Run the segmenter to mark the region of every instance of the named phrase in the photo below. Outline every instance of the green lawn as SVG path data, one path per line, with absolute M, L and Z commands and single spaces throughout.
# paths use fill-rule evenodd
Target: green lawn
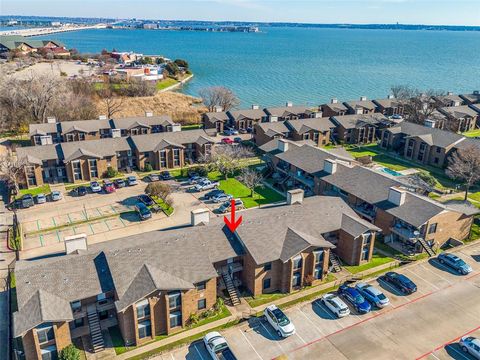
M 471 233 L 470 236 L 469 241 L 477 240 L 480 239 L 480 226 L 478 223 L 474 222 L 472 225 L 471 229 Z
M 462 135 L 466 136 L 467 137 L 476 137 L 480 136 L 480 129 L 476 129 L 478 130 L 474 130 L 467 132 L 463 133 Z
M 164 213 L 168 216 L 169 216 L 173 213 L 174 209 L 174 208 L 166 203 L 161 199 L 154 196 L 151 196 L 155 203 L 161 207 Z
M 174 85 L 178 83 L 179 81 L 175 79 L 169 78 L 167 78 L 163 80 L 156 83 L 156 86 L 157 90 L 162 90 Z
M 476 201 L 480 202 L 480 192 L 473 192 L 475 193 L 470 193 L 468 194 L 468 198 L 469 198 Z
M 47 195 L 51 193 L 50 185 L 46 184 L 38 187 L 26 189 L 20 189 L 19 193 L 16 197 L 16 198 L 20 198 L 24 195 L 29 194 L 33 196 L 35 196 L 41 193 Z
M 251 191 L 244 185 L 235 178 L 229 178 L 226 180 L 220 180 L 218 188 L 233 196 L 235 198 L 241 198 L 246 208 L 254 207 L 265 204 L 277 202 L 284 200 L 284 197 L 275 191 L 267 187 L 259 188 L 261 187 L 256 188 L 253 198 L 251 195 Z
M 189 130 L 200 129 L 202 128 L 202 124 L 190 124 L 186 125 L 182 125 L 182 131 L 185 130 Z
M 345 269 L 351 273 L 354 274 L 385 264 L 394 261 L 394 259 L 390 257 L 385 256 L 381 254 L 373 254 L 372 259 L 370 262 L 357 266 L 344 266 Z

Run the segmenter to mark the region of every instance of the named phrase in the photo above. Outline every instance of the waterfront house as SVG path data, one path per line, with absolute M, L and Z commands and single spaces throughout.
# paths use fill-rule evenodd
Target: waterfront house
M 407 184 L 398 178 L 370 169 L 359 166 L 350 166 L 340 162 L 336 162 L 328 167 L 330 174 L 319 179 L 319 190 L 321 195 L 335 195 L 341 197 L 356 211 L 358 215 L 382 229 L 382 234 L 385 242 L 390 243 L 402 251 L 422 252 L 425 246 L 437 248 L 443 246 L 451 240 L 464 240 L 469 237 L 474 215 L 480 213 L 478 209 L 467 203 L 440 203 L 426 197 L 410 191 Z
M 142 117 L 115 118 L 111 120 L 112 126 L 112 132 L 120 131 L 121 136 L 128 136 L 141 135 L 164 132 L 173 132 L 181 130 L 181 125 L 174 122 L 169 115 L 154 116 L 151 112 L 146 112 L 146 116 Z
M 475 90 L 470 94 L 464 94 L 458 95 L 464 100 L 465 104 L 472 105 L 476 104 L 480 104 L 480 92 L 479 90 Z
M 64 44 L 56 40 L 38 40 L 24 37 L 20 35 L 2 35 L 0 38 L 0 53 L 12 51 L 17 51 L 23 54 L 33 53 L 43 49 L 51 51 L 60 56 L 66 55 L 70 55 Z
M 338 101 L 338 99 L 334 98 L 332 98 L 329 104 L 325 104 L 320 106 L 320 108 L 322 112 L 322 116 L 325 117 L 342 116 L 347 114 L 347 107 Z
M 458 95 L 451 93 L 453 92 L 449 92 L 445 95 L 438 95 L 431 97 L 438 103 L 438 107 L 457 107 L 461 106 L 465 104 L 465 101 Z
M 257 146 L 260 146 L 274 139 L 284 138 L 288 138 L 290 130 L 283 122 L 274 121 L 276 122 L 267 122 L 259 123 L 254 126 L 254 141 Z
M 319 107 L 305 106 L 302 105 L 298 106 L 294 106 L 291 102 L 287 102 L 285 106 L 281 107 L 273 107 L 265 108 L 264 111 L 266 115 L 266 121 L 271 122 L 282 122 L 288 120 L 293 120 L 302 119 L 322 117 L 322 113 Z
M 117 325 L 126 346 L 134 346 L 153 340 L 157 336 L 174 334 L 189 325 L 191 318 L 213 308 L 218 296 L 224 296 L 222 290 L 227 289 L 227 300 L 235 304 L 239 304 L 237 287 L 241 285 L 254 296 L 278 291 L 288 293 L 307 285 L 316 285 L 326 278 L 329 268 L 330 251 L 335 251 L 347 264 L 358 265 L 371 260 L 378 227 L 362 219 L 339 197 L 315 197 L 304 199 L 302 190 L 294 190 L 288 193 L 287 205 L 241 212 L 244 220 L 233 235 L 225 229 L 222 218 L 209 219 L 208 209 L 192 210 L 192 226 L 181 229 L 149 232 L 88 246 L 85 234 L 66 239 L 66 253 L 51 257 L 17 261 L 15 266 L 17 311 L 13 315 L 14 352 L 26 360 L 54 357 L 80 335 L 90 340 L 94 352 L 103 350 L 105 344 L 102 332 Z
M 266 120 L 266 115 L 264 111 L 260 109 L 258 105 L 252 105 L 251 109 L 238 110 L 232 111 L 228 111 L 227 114 L 229 118 L 231 127 L 232 127 L 242 132 L 249 131 L 253 131 L 254 126 L 262 121 Z
M 403 116 L 405 110 L 404 105 L 402 101 L 397 99 L 392 95 L 390 95 L 385 99 L 377 99 L 372 101 L 376 106 L 378 112 L 386 116 L 390 116 L 397 115 Z
M 464 105 L 460 106 L 451 106 L 440 108 L 439 111 L 441 113 L 446 117 L 446 125 L 450 131 L 459 132 L 465 132 L 473 130 L 476 128 L 480 113 L 480 108 L 475 109 L 473 105 Z
M 347 107 L 347 114 L 363 115 L 372 114 L 376 111 L 376 107 L 375 103 L 367 99 L 366 97 L 362 96 L 359 101 L 350 101 L 342 103 Z
M 318 146 L 322 146 L 326 145 L 330 143 L 330 139 L 331 133 L 335 127 L 335 125 L 330 119 L 326 118 L 319 117 L 319 118 L 291 120 L 287 120 L 285 123 L 289 130 L 290 138 L 295 141 L 306 140 L 311 140 Z
M 335 116 L 331 117 L 332 122 L 336 125 L 334 136 L 339 142 L 346 144 L 368 144 L 376 141 L 380 134 L 380 130 L 388 127 L 394 124 L 394 122 L 385 117 L 383 114 L 376 113 L 374 114 L 356 114 L 340 116 Z

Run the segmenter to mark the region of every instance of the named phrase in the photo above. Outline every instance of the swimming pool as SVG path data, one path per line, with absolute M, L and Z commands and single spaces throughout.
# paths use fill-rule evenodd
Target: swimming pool
M 402 176 L 402 174 L 396 171 L 392 170 L 388 168 L 381 168 L 380 171 L 396 177 L 398 176 Z

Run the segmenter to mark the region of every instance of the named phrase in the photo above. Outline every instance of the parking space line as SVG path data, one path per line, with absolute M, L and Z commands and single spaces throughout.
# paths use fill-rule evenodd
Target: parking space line
M 297 333 L 299 332 L 295 332 L 295 336 L 296 334 L 304 344 L 308 343 Z
M 337 318 L 333 315 L 332 314 L 330 310 L 319 301 L 318 301 L 313 304 L 315 304 L 321 308 L 322 310 L 326 312 L 331 319 L 337 322 L 342 329 L 344 329 L 345 328 L 341 322 L 340 322 L 338 318 Z
M 263 359 L 252 344 L 251 343 L 245 335 L 242 330 L 238 329 L 238 330 L 243 336 L 249 345 L 253 350 L 259 358 L 263 360 Z
M 95 232 L 93 228 L 91 223 L 88 224 L 92 232 L 92 234 L 95 234 Z
M 102 214 L 99 209 L 99 208 L 94 209 L 98 212 L 99 216 L 102 216 Z
M 199 350 L 198 351 L 197 344 L 193 344 L 193 346 L 195 349 L 200 358 L 200 359 L 204 360 L 204 358 Z
M 322 332 L 318 326 L 306 315 L 301 308 L 302 307 L 298 307 L 298 308 L 300 312 L 305 318 L 308 322 L 309 322 L 315 327 L 320 334 L 325 335 L 324 332 Z
M 450 284 L 452 284 L 452 281 L 451 281 L 445 277 L 439 274 L 438 274 L 432 270 L 428 267 L 423 264 L 419 264 L 420 266 L 421 267 L 429 272 L 442 279 L 446 281 Z M 436 261 L 435 263 L 437 264 L 438 262 Z
M 108 224 L 107 220 L 104 220 L 104 222 L 107 227 L 109 231 L 111 230 L 109 225 Z
M 273 335 L 274 341 L 275 344 L 279 347 L 283 354 L 284 351 L 281 345 L 276 341 L 275 342 L 275 337 L 279 335 L 274 333 Z M 263 321 L 260 321 L 260 325 L 271 335 L 272 335 L 272 333 L 263 323 Z
M 119 218 L 119 219 L 123 226 L 126 227 L 127 226 L 124 221 L 121 217 L 120 215 Z
M 60 231 L 57 230 L 56 233 L 57 238 L 58 242 L 61 242 L 62 241 L 60 237 Z
M 439 287 L 433 284 L 429 281 L 425 279 L 419 275 L 415 273 L 413 273 L 410 269 L 406 269 L 406 271 L 407 271 L 413 275 L 414 276 L 419 278 L 420 279 L 433 287 L 438 290 L 439 288 Z M 418 287 L 417 290 L 418 292 Z
M 175 358 L 172 353 L 170 353 L 172 360 L 175 360 Z
M 41 233 L 39 236 L 40 243 L 43 248 L 44 245 L 43 240 L 43 236 Z
M 69 224 L 71 224 L 73 222 L 71 218 L 69 213 L 67 213 L 68 221 L 69 219 Z
M 429 354 L 434 357 L 436 359 L 441 360 L 433 353 Z

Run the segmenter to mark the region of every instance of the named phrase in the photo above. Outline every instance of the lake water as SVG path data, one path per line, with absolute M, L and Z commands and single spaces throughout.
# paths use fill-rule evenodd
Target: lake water
M 469 92 L 480 88 L 480 63 L 477 58 L 480 45 L 480 32 L 321 29 L 286 28 L 262 28 L 262 33 L 217 33 L 174 31 L 130 30 L 89 30 L 57 34 L 51 36 L 83 52 L 100 52 L 103 48 L 138 52 L 146 54 L 161 54 L 170 58 L 182 58 L 188 60 L 196 77 L 182 90 L 195 96 L 202 87 L 221 85 L 231 88 L 240 98 L 244 107 L 253 103 L 269 106 L 291 101 L 297 104 L 319 104 L 335 97 L 344 100 L 355 99 L 363 95 L 373 98 L 385 97 L 393 84 L 407 84 L 423 89 L 441 89 L 446 91 Z

